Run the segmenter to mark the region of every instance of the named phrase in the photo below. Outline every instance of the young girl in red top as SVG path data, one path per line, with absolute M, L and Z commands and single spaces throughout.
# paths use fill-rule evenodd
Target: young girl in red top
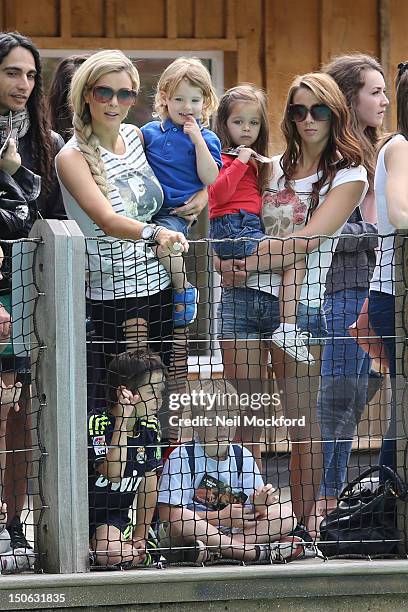
M 259 241 L 266 238 L 265 232 L 261 217 L 262 201 L 261 195 L 268 182 L 270 171 L 267 159 L 261 159 L 268 156 L 269 140 L 269 127 L 265 94 L 253 85 L 245 84 L 228 89 L 220 101 L 214 130 L 220 139 L 223 148 L 222 157 L 223 166 L 215 183 L 209 186 L 210 238 L 223 241 L 213 243 L 213 249 L 219 258 L 240 260 L 255 253 L 258 247 Z M 296 296 L 303 279 L 304 271 L 292 269 L 283 271 L 280 299 L 280 312 L 281 324 L 271 335 L 272 341 L 297 360 L 313 363 L 313 359 L 307 350 L 305 338 L 296 325 Z

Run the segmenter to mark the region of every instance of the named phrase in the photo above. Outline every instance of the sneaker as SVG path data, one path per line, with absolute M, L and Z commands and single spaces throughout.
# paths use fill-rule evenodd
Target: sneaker
M 304 551 L 304 558 L 313 558 L 318 556 L 318 550 L 314 543 L 313 539 L 306 527 L 302 524 L 298 523 L 294 529 L 287 535 L 292 536 L 300 537 L 305 543 L 303 547 Z
M 34 563 L 35 555 L 32 547 L 27 540 L 25 536 L 23 531 L 23 527 L 20 520 L 18 516 L 15 516 L 7 527 L 10 537 L 10 544 L 11 548 L 15 554 L 28 559 L 28 561 L 31 568 Z
M 304 542 L 299 536 L 286 536 L 279 541 L 270 543 L 256 545 L 257 553 L 255 563 L 286 563 L 300 557 L 304 556 Z
M 4 524 L 3 524 L 1 525 L 0 526 L 0 555 L 6 553 L 11 550 L 10 543 L 10 537 L 9 533 Z
M 199 292 L 195 287 L 191 286 L 186 288 L 183 292 L 179 292 L 173 291 L 173 322 L 175 327 L 185 327 L 195 320 L 197 313 L 197 305 L 199 298 Z M 183 305 L 184 309 L 178 312 L 175 307 L 179 305 Z
M 190 563 L 194 565 L 200 566 L 209 560 L 209 554 L 205 545 L 201 540 L 196 540 L 193 545 L 186 548 L 175 548 L 165 551 L 165 558 L 170 563 Z
M 146 555 L 142 565 L 147 567 L 151 566 L 162 567 L 166 562 L 166 560 L 161 553 L 158 546 L 157 541 L 149 539 L 146 543 Z
M 11 549 L 0 556 L 1 574 L 7 574 L 21 572 L 34 569 L 34 554 L 25 554 L 19 553 Z
M 282 323 L 272 334 L 271 339 L 277 346 L 281 348 L 289 355 L 297 361 L 307 363 L 314 366 L 315 360 L 309 352 L 307 346 L 309 337 L 309 333 L 300 331 L 299 328 L 295 327 L 289 330 Z

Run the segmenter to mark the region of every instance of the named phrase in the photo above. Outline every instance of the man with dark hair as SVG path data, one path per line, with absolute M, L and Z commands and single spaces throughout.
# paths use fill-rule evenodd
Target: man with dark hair
M 45 108 L 39 52 L 30 39 L 16 32 L 4 33 L 0 34 L 0 149 L 3 153 L 0 160 L 0 239 L 14 239 L 27 237 L 36 218 L 66 218 L 54 167 L 54 157 L 64 143 L 61 137 L 50 130 Z M 30 451 L 7 453 L 2 501 L 7 503 L 8 520 L 7 527 L 11 540 L 11 547 L 15 553 L 27 553 L 31 548 L 25 537 L 20 517 L 25 505 L 27 489 L 27 479 L 31 460 Z M 0 358 L 2 384 L 9 386 L 20 380 L 23 384 L 21 396 L 16 410 L 10 410 L 7 417 L 6 442 L 9 452 L 31 447 L 30 396 L 29 361 L 24 357 L 17 357 L 12 354 Z M 0 286 L 0 341 L 7 337 L 7 325 L 10 321 L 9 305 L 11 270 L 11 249 L 7 244 Z

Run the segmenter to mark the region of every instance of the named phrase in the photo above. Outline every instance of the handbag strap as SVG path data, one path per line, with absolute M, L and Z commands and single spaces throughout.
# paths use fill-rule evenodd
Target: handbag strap
M 379 466 L 372 466 L 364 471 L 347 485 L 342 492 L 339 498 L 340 500 L 345 496 L 347 497 L 348 493 L 351 492 L 355 485 L 356 485 L 369 476 L 374 473 L 381 471 L 385 473 L 389 480 L 385 484 L 385 490 L 389 491 L 391 482 L 397 486 L 395 488 L 392 493 L 401 499 L 405 499 L 408 493 L 407 488 L 397 473 L 389 467 L 384 465 Z

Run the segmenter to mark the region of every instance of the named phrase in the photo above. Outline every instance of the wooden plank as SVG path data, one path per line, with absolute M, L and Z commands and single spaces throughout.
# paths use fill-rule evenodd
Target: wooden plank
M 56 49 L 60 48 L 69 49 L 93 49 L 108 48 L 113 49 L 118 48 L 128 50 L 128 49 L 153 50 L 191 51 L 195 52 L 204 51 L 237 51 L 237 40 L 219 39 L 200 39 L 180 38 L 175 40 L 166 38 L 135 38 L 131 37 L 119 38 L 92 37 L 88 36 L 80 37 L 76 36 L 67 40 L 60 37 L 33 37 L 33 40 L 40 49 Z
M 71 0 L 71 37 L 102 37 L 105 35 L 106 20 L 106 7 L 103 0 L 87 0 L 86 4 L 81 0 Z M 75 48 L 80 49 L 83 47 L 83 41 Z M 42 48 L 50 48 L 45 46 Z M 67 40 L 67 45 L 70 45 Z
M 5 0 L 0 0 L 0 31 L 2 31 L 6 30 L 6 15 L 5 13 L 6 9 L 5 4 Z
M 177 0 L 166 0 L 166 32 L 167 38 L 177 38 Z
M 59 28 L 61 38 L 70 38 L 71 34 L 71 0 L 60 0 L 60 23 Z
M 120 4 L 118 4 L 118 9 L 116 13 L 116 35 L 119 37 L 152 37 L 157 38 L 166 36 L 166 19 L 165 0 L 149 0 L 147 3 L 146 0 L 120 0 Z
M 265 84 L 269 99 L 269 116 L 271 124 L 271 132 L 272 152 L 277 153 L 281 152 L 284 146 L 283 138 L 279 127 L 285 103 L 289 85 L 296 74 L 303 74 L 319 68 L 320 60 L 319 41 L 320 37 L 319 26 L 320 4 L 319 0 L 291 0 L 287 4 L 287 11 L 282 11 L 282 5 L 280 0 L 271 0 L 265 4 Z
M 227 0 L 226 7 L 226 38 L 236 38 L 236 11 L 237 5 L 236 0 Z
M 178 36 L 181 38 L 194 38 L 194 0 L 178 0 L 177 5 L 177 26 Z
M 336 55 L 358 51 L 378 56 L 379 52 L 379 24 L 377 3 L 372 0 L 343 0 L 339 2 L 335 0 L 325 0 L 321 4 L 321 62 L 325 63 L 332 57 Z
M 104 28 L 105 36 L 110 38 L 114 38 L 117 34 L 116 21 L 117 17 L 116 6 L 116 0 L 105 0 L 104 15 Z
M 243 52 L 245 48 L 245 56 L 237 57 L 237 63 L 238 81 L 251 82 L 261 87 L 264 86 L 264 69 L 262 56 L 263 52 L 263 45 L 262 43 L 264 30 L 263 15 L 263 2 L 260 0 L 254 0 L 249 3 L 242 0 L 235 1 L 236 9 L 236 34 L 239 39 L 243 39 L 247 42 L 240 48 Z
M 248 76 L 248 42 L 246 38 L 240 38 L 236 40 L 238 44 L 237 51 L 237 83 L 247 82 L 250 80 Z
M 43 397 L 42 417 L 39 421 L 39 435 L 46 452 L 42 466 L 42 496 L 45 508 L 37 532 L 40 553 L 45 553 L 42 559 L 42 567 L 46 572 L 57 573 L 85 572 L 88 564 L 89 537 L 87 520 L 88 512 L 88 502 L 86 488 L 87 472 L 86 401 L 86 381 L 82 373 L 86 370 L 86 342 L 84 325 L 85 313 L 84 287 L 85 253 L 84 238 L 75 221 L 36 221 L 30 236 L 44 239 L 36 261 L 35 277 L 42 295 L 35 316 L 39 337 L 46 348 L 45 359 L 39 359 L 39 349 L 35 349 L 33 361 L 35 369 L 33 379 L 38 384 L 37 393 L 33 399 L 38 410 L 39 394 Z
M 7 3 L 7 29 L 16 29 L 28 36 L 56 36 L 59 32 L 59 23 L 58 6 L 55 0 L 37 0 L 33 2 L 29 0 L 16 0 Z
M 225 0 L 199 0 L 195 0 L 194 9 L 194 38 L 221 38 L 225 37 Z
M 264 50 L 264 3 L 260 0 L 253 0 L 253 2 L 245 2 L 245 0 L 237 0 L 236 5 L 236 26 L 237 38 L 246 40 L 245 53 L 245 57 L 243 56 L 238 58 L 238 81 L 248 81 L 262 88 L 265 84 L 264 79 L 264 66 L 262 57 Z M 242 45 L 242 52 L 244 48 Z
M 4 0 L 4 30 L 15 30 L 17 27 L 17 2 L 9 2 L 8 0 Z

